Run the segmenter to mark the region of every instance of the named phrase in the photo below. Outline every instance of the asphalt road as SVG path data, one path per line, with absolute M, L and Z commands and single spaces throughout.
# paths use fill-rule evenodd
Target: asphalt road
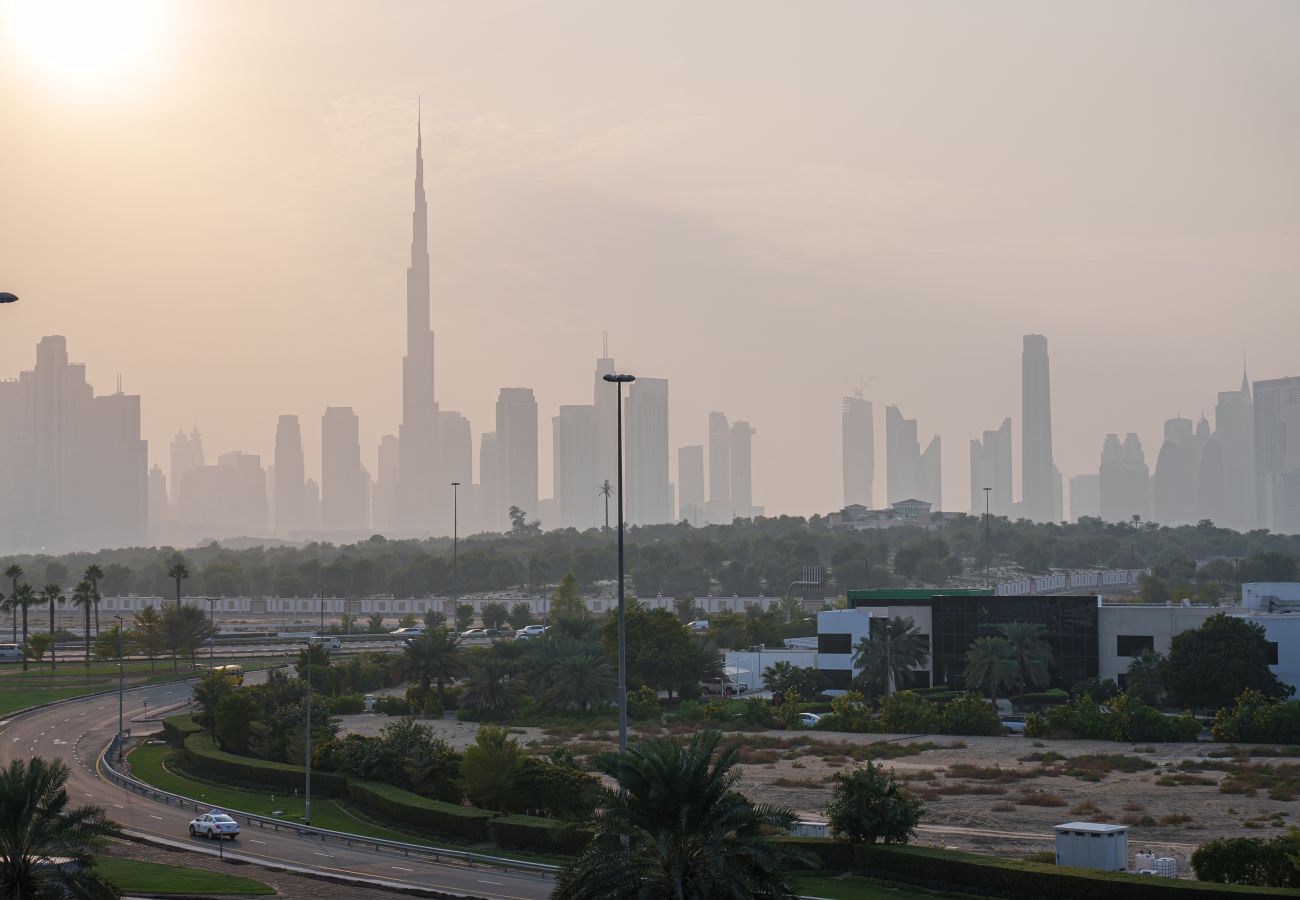
M 0 722 L 0 760 L 38 756 L 63 759 L 71 769 L 67 788 L 73 803 L 93 803 L 104 808 L 110 817 L 129 831 L 208 847 L 208 840 L 188 838 L 188 823 L 196 814 L 140 797 L 105 781 L 95 770 L 99 755 L 117 731 L 117 697 L 107 695 L 70 701 Z M 456 895 L 500 900 L 532 900 L 549 896 L 552 885 L 545 877 L 405 858 L 398 855 L 328 844 L 292 833 L 252 830 L 225 844 L 226 849 L 254 861 L 301 868 L 407 886 L 429 888 Z M 125 708 L 128 717 L 142 712 L 144 699 L 151 710 L 188 700 L 191 687 L 184 682 L 127 690 Z M 131 728 L 138 736 L 141 727 Z

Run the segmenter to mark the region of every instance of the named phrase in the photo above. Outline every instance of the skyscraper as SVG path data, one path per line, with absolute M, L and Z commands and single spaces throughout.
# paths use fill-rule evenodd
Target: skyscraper
M 281 415 L 278 419 L 275 444 L 274 533 L 284 537 L 294 531 L 306 529 L 305 467 L 301 431 L 298 417 L 294 415 Z
M 709 413 L 709 493 L 706 510 L 707 520 L 713 524 L 730 524 L 735 517 L 731 494 L 731 454 L 730 449 L 731 429 L 725 414 L 716 411 Z
M 372 491 L 371 516 L 373 529 L 379 533 L 399 528 L 398 508 L 398 492 L 400 488 L 400 449 L 398 436 L 388 434 L 381 438 L 377 455 L 378 463 L 376 476 Z
M 496 406 L 496 439 L 499 493 L 497 500 L 498 506 L 492 528 L 504 529 L 509 523 L 508 511 L 512 506 L 522 510 L 529 522 L 539 517 L 538 470 L 538 415 L 537 404 L 532 390 L 528 388 L 501 388 Z
M 1031 334 L 1023 336 L 1022 364 L 1022 511 L 1024 516 L 1034 521 L 1056 521 L 1060 519 L 1060 510 L 1056 508 L 1055 495 L 1050 392 L 1050 370 L 1046 339 L 1043 335 Z
M 1099 470 L 1099 503 L 1101 519 L 1111 522 L 1125 522 L 1136 516 L 1144 520 L 1150 518 L 1151 496 L 1149 471 L 1140 440 L 1135 433 L 1129 433 L 1122 445 L 1116 433 L 1107 435 L 1102 449 Z
M 842 403 L 842 468 L 843 502 L 845 506 L 856 504 L 871 508 L 873 500 L 874 462 L 874 429 L 872 404 L 864 399 L 860 389 L 851 397 L 844 397 Z
M 1100 516 L 1100 478 L 1098 474 L 1081 474 L 1070 478 L 1070 520 L 1076 522 L 1084 516 L 1096 518 Z
M 667 523 L 673 520 L 673 500 L 669 476 L 669 385 L 667 379 L 639 378 L 629 386 L 625 424 L 627 521 L 635 526 Z
M 407 270 L 407 350 L 403 362 L 403 417 L 398 436 L 399 469 L 398 514 L 403 527 L 413 530 L 428 530 L 434 526 L 438 497 L 438 412 L 435 395 L 435 337 L 430 325 L 430 266 L 427 230 L 427 204 L 423 182 L 422 132 L 418 123 L 410 263 Z
M 368 480 L 360 461 L 359 420 L 350 407 L 327 407 L 322 418 L 321 528 L 326 531 L 357 533 L 365 530 L 369 527 Z
M 1167 525 L 1188 524 L 1196 521 L 1198 505 L 1198 487 L 1202 452 L 1209 438 L 1209 424 L 1203 418 L 1198 427 L 1189 419 L 1179 417 L 1165 421 L 1163 442 L 1158 456 L 1152 483 L 1153 508 L 1152 515 L 1154 521 Z
M 730 440 L 731 495 L 736 517 L 753 518 L 756 514 L 753 504 L 752 473 L 752 437 L 756 432 L 747 421 L 737 421 L 732 425 Z
M 473 459 L 474 451 L 470 421 L 462 414 L 455 411 L 440 411 L 439 418 L 440 489 L 449 499 L 452 493 L 451 482 L 459 482 L 462 505 L 459 511 L 459 520 L 462 534 L 468 533 L 475 521 L 468 504 L 473 484 Z M 438 516 L 446 533 L 450 533 L 452 509 L 448 499 L 437 508 L 446 514 Z
M 602 342 L 602 356 L 596 360 L 593 381 L 593 401 L 596 411 L 597 443 L 597 468 L 595 474 L 598 487 L 607 480 L 612 485 L 616 485 L 616 468 L 618 431 L 616 386 L 603 380 L 603 375 L 615 373 L 615 360 L 608 355 L 607 341 Z
M 552 420 L 553 446 L 553 489 L 557 512 L 557 527 L 584 530 L 599 526 L 602 521 L 600 482 L 597 478 L 598 419 L 596 406 L 591 405 L 562 405 Z
M 1300 481 L 1300 425 L 1300 377 L 1287 377 L 1270 380 L 1258 380 L 1254 383 L 1253 400 L 1255 435 L 1256 492 L 1259 521 L 1262 526 L 1277 531 L 1283 531 L 1300 526 L 1292 523 L 1300 518 L 1300 507 L 1293 506 Z
M 1200 516 L 1212 518 L 1215 522 L 1240 531 L 1247 531 L 1258 527 L 1257 504 L 1257 487 L 1255 477 L 1255 429 L 1253 403 L 1250 385 L 1244 370 L 1240 390 L 1219 392 L 1215 412 L 1215 439 L 1222 449 L 1223 489 L 1222 519 L 1216 518 L 1211 514 Z
M 503 507 L 500 502 L 500 488 L 498 440 L 496 432 L 486 432 L 480 436 L 477 527 L 483 531 L 502 531 L 504 518 Z
M 1011 420 L 1008 416 L 998 429 L 983 431 L 981 439 L 974 439 L 970 441 L 971 499 L 970 512 L 981 516 L 985 512 L 986 504 L 984 488 L 990 488 L 987 504 L 988 512 L 995 516 L 1007 516 L 1012 514 L 1012 432 Z
M 205 465 L 205 458 L 200 434 L 196 426 L 188 436 L 179 428 L 170 444 L 170 479 L 171 502 L 174 507 L 179 504 L 184 479 L 187 472 Z
M 678 520 L 686 520 L 697 527 L 705 522 L 704 450 L 703 445 L 692 445 L 678 448 Z
M 917 465 L 917 491 L 916 498 L 930 503 L 934 511 L 942 510 L 942 479 L 941 436 L 935 435 L 919 458 Z

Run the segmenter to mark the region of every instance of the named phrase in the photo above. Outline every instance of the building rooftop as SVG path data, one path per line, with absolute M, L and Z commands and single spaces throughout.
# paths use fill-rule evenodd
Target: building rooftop
M 1056 831 L 1078 831 L 1092 833 L 1105 834 L 1121 832 L 1126 832 L 1129 828 L 1124 825 L 1082 822 L 1071 822 L 1055 826 Z

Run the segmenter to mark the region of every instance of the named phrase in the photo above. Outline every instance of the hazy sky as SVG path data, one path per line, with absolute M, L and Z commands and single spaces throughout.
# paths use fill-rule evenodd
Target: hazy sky
M 621 369 L 671 379 L 672 446 L 705 442 L 711 408 L 755 425 L 755 501 L 773 512 L 822 512 L 840 505 L 840 397 L 863 377 L 877 413 L 877 500 L 884 501 L 883 407 L 892 402 L 944 441 L 945 507 L 968 505 L 968 440 L 1012 415 L 1019 440 L 1021 334 L 1046 333 L 1051 350 L 1056 461 L 1065 476 L 1094 470 L 1105 433 L 1138 430 L 1153 467 L 1164 418 L 1213 412 L 1214 392 L 1238 385 L 1244 351 L 1252 378 L 1300 374 L 1300 5 L 1290 2 L 871 3 L 854 2 L 255 2 L 115 3 L 109 22 L 87 22 L 92 7 L 50 17 L 55 0 L 0 0 L 0 286 L 24 298 L 0 313 L 0 376 L 31 367 L 40 336 L 63 333 L 99 391 L 141 392 L 151 459 L 165 466 L 171 433 L 197 420 L 210 458 L 233 448 L 270 454 L 278 413 L 302 416 L 311 475 L 319 468 L 320 415 L 326 405 L 352 405 L 361 417 L 364 461 L 373 468 L 378 437 L 398 427 L 417 95 L 423 99 L 440 403 L 491 431 L 498 387 L 531 386 L 539 397 L 542 495 L 550 495 L 550 419 L 560 404 L 587 402 L 603 329 Z

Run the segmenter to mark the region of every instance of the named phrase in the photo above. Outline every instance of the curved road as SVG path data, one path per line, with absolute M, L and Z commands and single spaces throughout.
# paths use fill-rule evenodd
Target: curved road
M 66 702 L 0 721 L 0 760 L 38 756 L 62 759 L 71 769 L 67 789 L 73 803 L 95 803 L 127 830 L 180 843 L 193 841 L 198 849 L 209 842 L 188 838 L 187 825 L 195 814 L 139 797 L 102 779 L 95 770 L 98 756 L 117 731 L 117 696 L 105 695 Z M 227 849 L 255 862 L 314 870 L 333 875 L 366 879 L 391 885 L 438 890 L 452 895 L 500 900 L 536 900 L 550 896 L 552 882 L 544 877 L 448 863 L 438 863 L 322 842 L 287 832 L 248 830 L 239 838 L 226 844 Z M 127 718 L 142 711 L 144 699 L 151 710 L 188 700 L 190 691 L 189 683 L 174 683 L 127 690 L 125 707 Z

